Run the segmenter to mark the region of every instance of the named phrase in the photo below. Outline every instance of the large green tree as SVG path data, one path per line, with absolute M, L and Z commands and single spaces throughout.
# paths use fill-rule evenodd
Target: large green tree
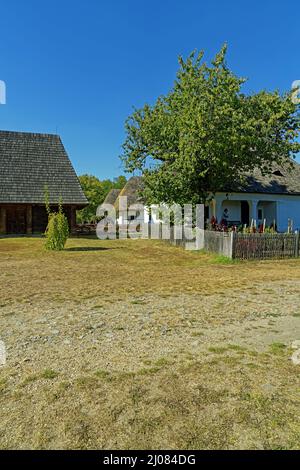
M 209 66 L 203 60 L 203 51 L 199 54 L 192 53 L 186 61 L 179 59 L 180 66 L 174 86 L 166 96 L 159 97 L 153 106 L 146 105 L 141 109 L 136 109 L 126 122 L 127 137 L 124 144 L 122 157 L 126 170 L 130 172 L 140 170 L 144 176 L 146 201 L 155 203 L 163 201 L 170 203 L 204 202 L 208 195 L 228 186 L 236 180 L 241 180 L 245 172 L 250 172 L 256 167 L 260 167 L 264 173 L 269 172 L 274 161 L 280 163 L 300 150 L 300 145 L 296 139 L 299 134 L 299 106 L 293 103 L 290 94 L 281 95 L 278 91 L 272 92 L 263 91 L 248 95 L 242 93 L 241 88 L 246 80 L 235 75 L 226 65 L 226 46 L 224 46 Z
M 89 202 L 88 206 L 77 213 L 77 218 L 78 222 L 82 223 L 87 222 L 91 223 L 96 221 L 96 211 L 98 206 L 103 203 L 107 195 L 111 189 L 122 189 L 125 185 L 127 180 L 125 176 L 120 176 L 112 180 L 108 179 L 102 181 L 95 176 L 86 174 L 79 176 L 79 180 L 83 190 Z

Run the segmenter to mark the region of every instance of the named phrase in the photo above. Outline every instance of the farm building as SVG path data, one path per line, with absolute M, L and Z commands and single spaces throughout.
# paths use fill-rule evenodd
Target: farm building
M 265 176 L 258 168 L 252 174 L 245 175 L 244 181 L 229 188 L 224 188 L 212 195 L 206 209 L 206 217 L 209 221 L 213 215 L 220 222 L 226 213 L 228 225 L 250 225 L 253 219 L 259 225 L 265 220 L 267 226 L 276 224 L 278 231 L 286 231 L 288 227 L 288 219 L 292 220 L 294 229 L 300 229 L 300 165 L 296 162 L 291 160 L 279 167 L 274 165 L 273 171 Z M 120 196 L 127 196 L 127 203 L 128 207 L 143 203 L 142 196 L 142 177 L 133 177 L 127 183 L 123 190 L 112 198 L 112 203 L 119 210 Z M 157 206 L 152 206 L 150 212 L 148 207 L 143 209 L 127 211 L 126 207 L 121 208 L 118 213 L 118 222 L 123 225 L 127 221 L 136 220 L 147 223 L 150 221 L 155 224 L 159 219 Z
M 111 189 L 107 195 L 103 203 L 104 204 L 108 204 L 113 205 L 115 204 L 118 197 L 121 191 L 121 189 Z
M 125 225 L 131 222 L 135 224 L 152 222 L 153 223 L 159 222 L 158 212 L 157 209 L 159 207 L 154 205 L 150 207 L 144 205 L 143 194 L 143 184 L 142 177 L 136 176 L 132 176 L 127 182 L 122 190 L 112 189 L 108 194 L 102 206 L 109 204 L 113 206 L 116 212 L 117 222 L 120 225 Z
M 45 205 L 45 188 L 48 188 L 50 206 L 56 208 L 61 197 L 64 211 L 68 219 L 71 230 L 76 223 L 76 210 L 80 209 L 87 205 L 87 201 L 74 170 L 59 136 L 55 135 L 4 131 L 0 131 L 0 234 L 27 234 L 44 232 L 47 224 L 47 215 Z
M 278 231 L 282 232 L 287 230 L 288 226 L 288 219 L 292 220 L 294 229 L 300 229 L 300 165 L 292 159 L 279 167 L 277 164 L 269 175 L 263 175 L 259 168 L 251 174 L 246 175 L 243 182 L 230 188 L 225 189 L 215 194 L 209 206 L 208 217 L 215 216 L 220 223 L 226 209 L 228 222 L 235 225 L 244 224 L 249 225 L 253 219 L 259 226 L 265 219 L 266 225 L 271 226 L 275 221 Z

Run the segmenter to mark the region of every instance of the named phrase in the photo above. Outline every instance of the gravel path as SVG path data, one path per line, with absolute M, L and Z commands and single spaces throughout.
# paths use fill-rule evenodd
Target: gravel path
M 191 354 L 195 356 L 205 353 L 208 347 L 231 343 L 262 351 L 274 342 L 280 342 L 290 345 L 293 340 L 300 339 L 300 281 L 283 283 L 275 282 L 263 286 L 257 285 L 250 290 L 234 289 L 228 290 L 226 294 L 207 295 L 181 294 L 173 297 L 169 296 L 150 295 L 112 303 L 106 302 L 98 303 L 96 299 L 82 301 L 80 304 L 71 302 L 46 304 L 40 301 L 19 305 L 1 306 L 1 338 L 6 343 L 8 366 L 20 368 L 32 366 L 49 367 L 59 370 L 67 366 L 69 370 L 78 368 L 78 363 L 87 364 L 92 363 L 93 367 L 110 368 L 117 370 L 135 370 L 141 367 L 144 361 L 150 360 L 155 361 L 162 357 L 171 360 L 174 356 Z

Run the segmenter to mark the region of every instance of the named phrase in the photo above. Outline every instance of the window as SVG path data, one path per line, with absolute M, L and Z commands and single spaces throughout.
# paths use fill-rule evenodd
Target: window
M 283 177 L 284 176 L 281 172 L 280 170 L 277 170 L 272 173 L 274 176 L 278 176 Z
M 258 219 L 261 220 L 262 220 L 263 216 L 263 212 L 262 209 L 258 209 Z

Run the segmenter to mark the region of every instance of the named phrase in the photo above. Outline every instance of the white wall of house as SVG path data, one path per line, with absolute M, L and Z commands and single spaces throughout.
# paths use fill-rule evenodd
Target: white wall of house
M 224 209 L 228 207 L 229 217 L 229 221 L 236 221 L 241 220 L 241 201 L 247 201 L 249 205 L 249 219 L 255 219 L 258 225 L 265 218 L 267 225 L 271 225 L 275 219 L 278 230 L 282 232 L 287 230 L 289 219 L 293 220 L 293 226 L 294 230 L 300 230 L 300 196 L 296 195 L 286 195 L 247 193 L 234 193 L 230 194 L 222 193 L 216 193 L 210 205 L 210 217 L 214 215 L 220 223 L 223 216 Z M 262 220 L 257 217 L 262 214 Z
M 238 221 L 241 220 L 241 205 L 240 201 L 226 200 L 222 202 L 221 212 L 223 213 L 226 208 L 228 209 L 229 217 L 230 215 L 230 220 L 234 221 Z
M 241 201 L 247 201 L 249 205 L 249 224 L 252 219 L 256 220 L 257 226 L 265 219 L 268 227 L 275 221 L 278 231 L 283 232 L 287 230 L 289 219 L 293 220 L 293 230 L 300 230 L 300 195 L 280 195 L 261 193 L 263 194 L 251 193 L 216 193 L 209 206 L 209 218 L 215 216 L 219 223 L 223 217 L 224 209 L 228 209 L 229 221 L 237 222 L 242 220 L 241 207 Z M 149 223 L 149 208 L 141 206 L 140 210 L 124 211 L 119 211 L 118 223 L 122 225 L 131 222 L 135 224 L 144 223 Z M 158 206 L 151 206 L 151 223 L 155 224 L 160 222 Z
M 151 223 L 156 224 L 162 221 L 161 216 L 161 209 L 163 208 L 167 209 L 169 207 L 162 204 L 161 206 L 155 205 L 151 205 L 150 207 L 141 205 L 140 208 L 137 205 L 134 209 L 134 205 L 129 207 L 128 210 L 123 210 L 119 211 L 117 222 L 120 224 L 125 224 L 131 221 L 142 223 L 149 223 L 151 219 Z
M 292 197 L 289 199 L 282 199 L 278 201 L 277 206 L 277 214 L 279 230 L 282 231 L 286 230 L 288 223 L 288 219 L 293 220 L 293 229 L 300 231 L 300 197 L 296 200 Z
M 150 209 L 147 206 L 143 207 L 142 206 L 138 209 L 134 209 L 132 205 L 128 210 L 119 211 L 118 216 L 117 222 L 122 225 L 127 223 L 131 221 L 139 223 L 149 223 L 150 219 L 150 212 L 151 214 L 151 223 L 156 223 L 160 222 L 159 214 L 158 210 L 158 206 L 151 206 Z
M 258 224 L 262 224 L 265 219 L 266 221 L 266 225 L 269 226 L 275 222 L 277 221 L 277 201 L 260 201 L 257 205 L 257 218 Z
M 142 210 L 135 210 L 121 211 L 119 212 L 117 222 L 121 225 L 125 225 L 131 222 L 137 224 L 147 222 L 148 215 L 146 210 Z

